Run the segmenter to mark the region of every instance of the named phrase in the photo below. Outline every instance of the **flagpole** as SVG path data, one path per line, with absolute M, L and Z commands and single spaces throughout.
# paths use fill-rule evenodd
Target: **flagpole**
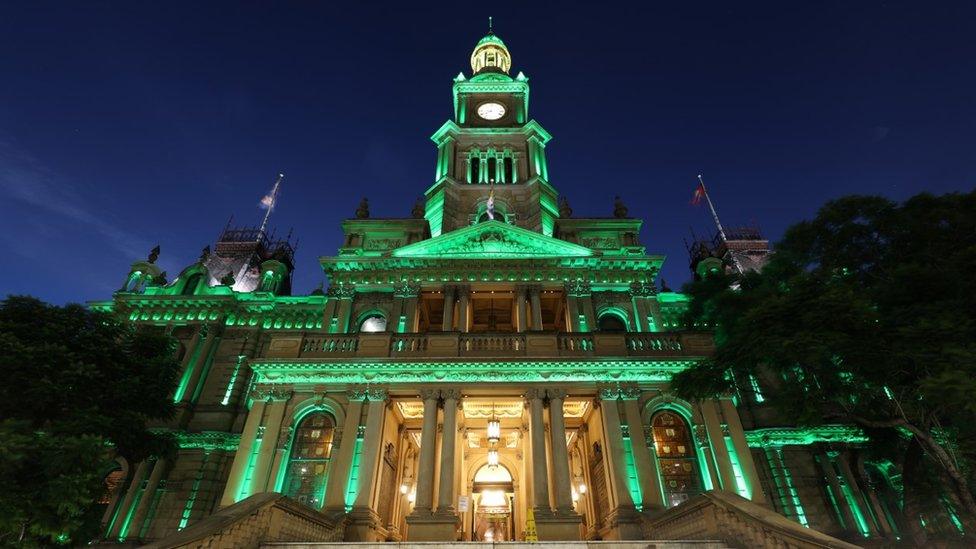
M 698 177 L 703 193 L 705 197 L 714 221 L 717 227 L 721 240 L 725 244 L 734 265 L 740 275 L 745 274 L 733 250 L 728 245 L 728 241 L 724 230 L 703 180 L 702 175 L 699 173 Z
M 279 173 L 271 192 L 271 202 L 264 217 L 258 233 L 259 242 L 262 238 L 266 229 L 270 216 L 275 205 L 280 184 L 283 179 L 284 175 Z

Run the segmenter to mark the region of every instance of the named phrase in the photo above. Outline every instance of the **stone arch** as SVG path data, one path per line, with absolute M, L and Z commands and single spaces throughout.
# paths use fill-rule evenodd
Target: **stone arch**
M 619 307 L 611 305 L 607 305 L 599 309 L 596 314 L 598 327 L 603 331 L 604 321 L 605 318 L 611 317 L 619 320 L 622 329 L 606 330 L 607 331 L 623 331 L 627 332 L 631 331 L 631 321 L 630 316 L 626 311 Z
M 284 451 L 277 470 L 273 472 L 275 490 L 280 492 L 283 487 L 292 448 L 298 427 L 303 419 L 314 412 L 325 412 L 331 414 L 335 422 L 335 439 L 339 439 L 342 435 L 342 429 L 346 418 L 345 410 L 339 402 L 323 394 L 306 398 L 294 404 L 286 414 L 287 422 L 283 422 L 281 434 L 286 440 L 282 441 Z
M 355 326 L 354 330 L 357 332 L 362 332 L 362 326 L 365 321 L 370 318 L 381 318 L 385 321 L 383 330 L 374 330 L 382 332 L 385 331 L 390 331 L 390 317 L 388 312 L 384 307 L 376 306 L 371 306 L 360 312 L 356 317 Z

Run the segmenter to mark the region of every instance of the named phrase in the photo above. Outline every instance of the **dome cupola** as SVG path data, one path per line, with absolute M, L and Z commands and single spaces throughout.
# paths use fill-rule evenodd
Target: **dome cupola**
M 491 18 L 489 18 L 489 31 L 487 35 L 480 40 L 473 51 L 470 59 L 473 74 L 476 75 L 482 72 L 497 72 L 508 73 L 511 66 L 511 57 L 509 52 L 503 41 L 492 32 L 491 25 Z

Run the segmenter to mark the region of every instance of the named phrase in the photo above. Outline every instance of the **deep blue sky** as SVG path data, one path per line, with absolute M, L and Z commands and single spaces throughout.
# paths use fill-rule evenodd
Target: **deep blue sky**
M 532 83 L 531 115 L 555 136 L 548 149 L 552 184 L 569 197 L 577 216 L 610 216 L 614 194 L 621 194 L 633 215 L 646 219 L 642 238 L 649 251 L 668 255 L 663 276 L 675 287 L 689 277 L 683 241 L 692 225 L 701 232 L 711 227 L 704 210 L 688 205 L 698 172 L 704 174 L 726 225 L 756 222 L 775 240 L 791 222 L 811 216 L 825 200 L 849 193 L 878 193 L 900 199 L 922 191 L 971 190 L 976 179 L 976 4 L 970 2 L 864 2 L 746 3 L 668 2 L 621 5 L 590 1 L 575 9 L 556 2 L 352 3 L 6 2 L 0 14 L 0 294 L 29 293 L 57 303 L 107 298 L 121 284 L 130 263 L 158 242 L 171 279 L 213 240 L 232 213 L 240 222 L 259 223 L 258 202 L 279 170 L 287 174 L 274 224 L 300 237 L 295 293 L 307 293 L 323 279 L 316 258 L 334 253 L 341 241 L 340 219 L 351 216 L 363 194 L 371 199 L 373 217 L 405 216 L 432 179 L 436 152 L 428 137 L 451 115 L 451 79 L 460 71 L 470 72 L 468 58 L 490 15 L 513 55 L 513 72 L 524 71 Z

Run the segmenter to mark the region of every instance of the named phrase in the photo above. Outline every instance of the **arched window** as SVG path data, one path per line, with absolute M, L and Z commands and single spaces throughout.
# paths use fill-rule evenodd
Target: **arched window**
M 126 284 L 125 291 L 133 293 L 141 293 L 144 288 L 144 279 L 142 271 L 134 271 L 130 276 Z
M 514 168 L 513 159 L 510 157 L 506 157 L 504 160 L 504 175 L 506 183 L 514 183 L 515 181 Z
M 182 290 L 181 294 L 185 296 L 194 295 L 203 277 L 201 273 L 195 273 L 188 278 Z
M 676 412 L 665 410 L 654 415 L 652 419 L 653 438 L 661 476 L 662 485 L 665 493 L 666 503 L 669 507 L 677 505 L 700 492 L 698 477 L 698 465 L 689 428 L 682 417 Z
M 600 331 L 622 332 L 627 330 L 627 325 L 625 320 L 616 312 L 608 311 L 601 314 L 598 319 L 598 327 Z
M 470 159 L 471 165 L 471 174 L 470 183 L 476 184 L 480 182 L 480 157 L 475 156 Z
M 359 331 L 367 333 L 384 332 L 387 328 L 387 319 L 383 316 L 377 313 L 375 313 L 367 316 L 362 320 L 359 327 Z
M 497 159 L 493 157 L 488 159 L 488 165 L 487 163 L 488 171 L 488 183 L 496 183 L 497 168 Z
M 322 507 L 324 500 L 327 475 L 330 461 L 335 427 L 335 420 L 331 415 L 324 412 L 316 412 L 306 416 L 299 425 L 295 433 L 291 448 L 283 489 L 285 494 L 304 504 L 317 509 Z

